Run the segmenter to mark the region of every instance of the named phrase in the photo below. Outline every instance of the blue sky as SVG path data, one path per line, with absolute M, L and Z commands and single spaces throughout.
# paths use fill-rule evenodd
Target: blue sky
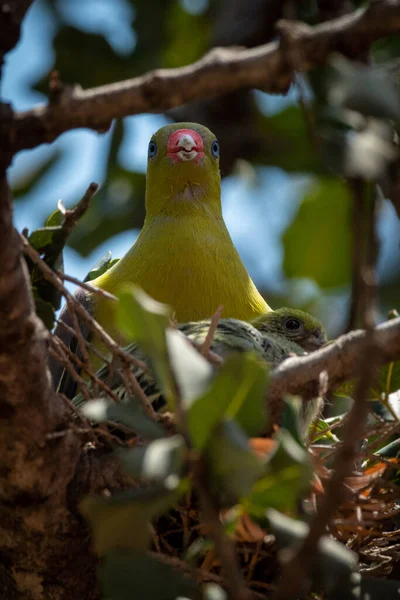
M 310 179 L 305 176 L 290 176 L 276 168 L 257 169 L 256 182 L 250 167 L 241 170 L 251 176 L 231 176 L 223 181 L 223 209 L 227 226 L 247 268 L 257 284 L 279 289 L 283 280 L 281 268 L 282 258 L 281 235 L 294 216 L 298 204 Z M 24 200 L 15 203 L 15 222 L 18 230 L 27 227 L 31 230 L 42 225 L 44 220 L 54 209 L 60 197 L 68 207 L 80 198 L 91 181 L 103 183 L 106 154 L 109 142 L 109 134 L 101 135 L 88 130 L 78 130 L 66 133 L 50 146 L 44 146 L 18 154 L 10 170 L 11 181 L 18 179 L 22 173 L 44 158 L 56 147 L 62 154 L 55 167 Z M 3 97 L 12 103 L 16 110 L 25 110 L 44 100 L 41 94 L 30 89 L 28 85 L 47 73 L 53 62 L 52 40 L 56 29 L 51 17 L 40 0 L 35 0 L 23 24 L 22 39 L 16 49 L 7 56 L 2 91 Z M 135 43 L 135 36 L 130 27 L 132 8 L 122 0 L 69 0 L 58 3 L 63 9 L 64 16 L 72 25 L 94 32 L 102 33 L 118 52 L 130 51 Z M 126 119 L 127 131 L 118 159 L 125 168 L 145 171 L 148 141 L 153 132 L 167 121 L 163 115 L 140 115 Z M 82 278 L 94 263 L 110 248 L 114 257 L 123 255 L 135 240 L 138 231 L 130 230 L 110 239 L 84 259 L 70 249 L 66 250 L 65 263 L 66 272 Z M 393 240 L 400 238 L 400 225 L 390 205 L 386 202 L 379 222 L 382 245 L 380 260 L 381 273 L 391 268 L 393 256 Z M 294 94 L 284 97 L 256 93 L 257 98 L 265 112 L 273 114 L 296 100 Z M 314 295 L 316 286 L 301 286 L 303 293 Z M 336 301 L 343 305 L 343 298 Z

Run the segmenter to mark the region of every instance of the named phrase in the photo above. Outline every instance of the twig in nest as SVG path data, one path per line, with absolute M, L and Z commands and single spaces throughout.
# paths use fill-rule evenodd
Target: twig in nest
M 91 395 L 83 378 L 77 373 L 72 364 L 62 351 L 54 342 L 54 338 L 50 338 L 51 347 L 49 349 L 49 354 L 59 361 L 61 365 L 65 368 L 74 380 L 78 385 L 82 392 L 86 400 L 91 400 Z
M 79 359 L 75 353 L 70 350 L 62 340 L 54 336 L 53 336 L 50 343 L 55 344 L 61 348 L 68 357 L 71 362 L 73 362 L 88 374 L 88 377 L 96 384 L 111 398 L 118 403 L 119 399 L 118 397 L 105 382 L 98 378 L 96 374 L 92 373 L 88 367 Z
M 206 357 L 207 357 L 210 351 L 212 342 L 223 310 L 223 305 L 220 305 L 212 316 L 208 332 L 206 337 L 202 345 L 201 350 L 201 354 Z

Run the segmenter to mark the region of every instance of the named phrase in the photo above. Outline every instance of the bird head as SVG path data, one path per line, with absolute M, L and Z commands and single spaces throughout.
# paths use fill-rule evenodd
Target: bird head
M 265 314 L 259 317 L 252 322 L 253 326 L 263 333 L 269 333 L 281 335 L 294 342 L 308 352 L 319 349 L 327 342 L 327 338 L 325 330 L 321 322 L 310 314 L 300 310 L 289 308 L 281 308 Z
M 188 213 L 199 214 L 199 210 L 220 217 L 222 213 L 220 195 L 219 155 L 219 144 L 214 134 L 204 126 L 194 123 L 176 123 L 162 127 L 151 138 L 148 148 L 148 162 L 146 184 L 146 212 L 148 217 L 164 216 L 177 216 Z

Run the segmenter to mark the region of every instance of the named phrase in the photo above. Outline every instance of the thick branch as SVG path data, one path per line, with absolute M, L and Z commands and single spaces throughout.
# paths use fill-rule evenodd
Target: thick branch
M 340 337 L 333 343 L 322 349 L 304 357 L 289 358 L 280 365 L 273 371 L 269 391 L 270 401 L 278 400 L 286 394 L 303 394 L 310 398 L 319 385 L 319 376 L 322 371 L 326 371 L 328 375 L 328 388 L 333 389 L 345 380 L 355 377 L 360 373 L 360 362 L 366 341 L 366 331 L 358 330 Z M 400 359 L 400 318 L 396 318 L 377 327 L 375 331 L 376 355 L 377 364 L 380 365 Z
M 146 112 L 161 112 L 201 98 L 224 94 L 242 88 L 257 88 L 273 93 L 285 93 L 292 78 L 292 63 L 289 59 L 288 51 L 297 55 L 296 67 L 303 72 L 317 65 L 323 64 L 331 51 L 340 51 L 352 57 L 367 48 L 379 37 L 400 33 L 400 0 L 375 0 L 368 6 L 353 13 L 314 27 L 295 22 L 280 22 L 280 31 L 285 34 L 285 45 L 275 42 L 250 49 L 215 48 L 196 63 L 181 68 L 156 70 L 138 78 L 83 91 L 79 86 L 64 91 L 56 102 L 39 106 L 29 111 L 15 115 L 10 141 L 14 152 L 51 142 L 64 132 L 79 127 L 86 127 L 99 131 L 107 129 L 113 119 Z

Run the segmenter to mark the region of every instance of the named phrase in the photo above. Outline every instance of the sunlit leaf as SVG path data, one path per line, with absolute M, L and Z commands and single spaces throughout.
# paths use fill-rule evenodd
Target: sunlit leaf
M 266 369 L 254 355 L 246 353 L 229 355 L 224 364 L 216 376 L 211 386 L 204 395 L 197 398 L 188 408 L 188 416 L 189 428 L 193 444 L 200 450 L 204 447 L 215 425 L 225 416 L 236 421 L 247 435 L 258 433 L 265 427 L 266 419 L 266 389 L 268 377 L 268 373 Z
M 104 273 L 108 270 L 115 264 L 120 260 L 117 258 L 112 260 L 112 255 L 111 251 L 107 251 L 95 264 L 91 270 L 87 274 L 83 281 L 85 282 L 89 282 L 95 279 Z

